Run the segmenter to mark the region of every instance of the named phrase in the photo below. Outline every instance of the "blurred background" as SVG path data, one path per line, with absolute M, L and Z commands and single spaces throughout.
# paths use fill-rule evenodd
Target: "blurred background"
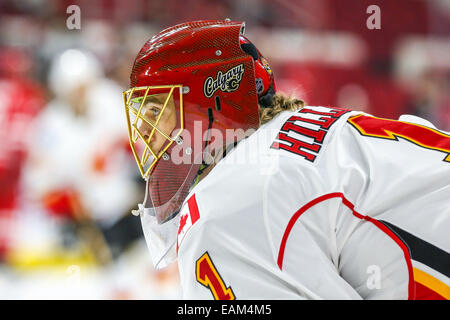
M 278 90 L 304 98 L 309 105 L 329 105 L 365 111 L 380 117 L 396 118 L 405 113 L 421 116 L 443 130 L 450 131 L 450 0 L 221 0 L 106 0 L 90 1 L 0 0 L 0 299 L 176 299 L 180 297 L 179 278 L 176 264 L 162 271 L 154 271 L 143 237 L 139 219 L 129 213 L 143 199 L 144 186 L 129 148 L 121 92 L 127 88 L 132 63 L 142 45 L 161 29 L 190 20 L 227 18 L 246 22 L 247 36 L 268 59 L 274 72 Z M 374 12 L 366 12 L 371 4 L 380 8 L 379 29 L 369 29 L 367 21 Z M 77 11 L 71 5 L 79 7 L 79 21 L 73 15 Z

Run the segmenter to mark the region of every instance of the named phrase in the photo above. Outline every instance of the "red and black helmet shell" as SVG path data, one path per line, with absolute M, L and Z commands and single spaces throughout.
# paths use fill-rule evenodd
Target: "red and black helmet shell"
M 153 37 L 143 46 L 136 59 L 131 74 L 131 87 L 180 84 L 188 88 L 189 92 L 183 96 L 186 115 L 186 128 L 188 127 L 190 107 L 202 110 L 204 114 L 204 121 L 208 120 L 208 108 L 214 109 L 214 127 L 221 129 L 228 129 L 239 128 L 244 130 L 259 127 L 258 100 L 255 83 L 254 59 L 241 49 L 239 38 L 244 28 L 244 23 L 228 21 L 197 21 L 177 25 L 164 30 Z M 220 104 L 220 111 L 217 107 L 218 99 Z
M 271 106 L 272 98 L 276 91 L 275 82 L 273 72 L 268 62 L 265 58 L 252 42 L 244 36 L 242 34 L 239 38 L 241 47 L 244 51 L 252 57 L 254 61 L 255 75 L 255 82 L 258 99 L 259 104 L 263 107 L 267 107 Z

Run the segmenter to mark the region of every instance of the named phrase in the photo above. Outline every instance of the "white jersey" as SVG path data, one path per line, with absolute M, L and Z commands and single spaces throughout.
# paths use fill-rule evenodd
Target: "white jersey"
M 424 120 L 412 116 L 397 121 L 377 118 L 364 113 L 334 108 L 308 106 L 296 112 L 284 112 L 237 145 L 190 193 L 181 211 L 178 238 L 178 262 L 184 299 L 450 299 L 450 134 L 437 130 Z

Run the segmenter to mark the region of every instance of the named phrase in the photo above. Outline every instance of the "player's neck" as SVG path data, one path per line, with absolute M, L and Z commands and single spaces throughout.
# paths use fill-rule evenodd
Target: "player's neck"
M 229 154 L 234 147 L 239 143 L 235 142 L 226 146 L 224 145 L 223 147 L 215 151 L 215 155 L 210 156 L 213 158 L 205 168 L 201 170 L 201 173 L 197 176 L 196 180 L 196 184 L 206 177 L 212 170 L 217 164 L 219 162 L 228 154 Z

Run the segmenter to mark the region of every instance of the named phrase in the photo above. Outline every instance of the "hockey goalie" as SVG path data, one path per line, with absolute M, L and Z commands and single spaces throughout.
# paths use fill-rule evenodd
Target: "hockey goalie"
M 350 108 L 308 106 L 299 98 L 285 96 L 277 92 L 273 73 L 267 60 L 245 36 L 243 22 L 226 21 L 198 21 L 177 25 L 162 31 L 146 42 L 138 54 L 132 69 L 130 88 L 123 94 L 131 148 L 142 176 L 147 182 L 146 197 L 134 214 L 139 215 L 155 268 L 163 268 L 177 259 L 184 299 L 450 299 L 450 136 L 422 118 L 406 115 L 397 120 L 384 119 Z

